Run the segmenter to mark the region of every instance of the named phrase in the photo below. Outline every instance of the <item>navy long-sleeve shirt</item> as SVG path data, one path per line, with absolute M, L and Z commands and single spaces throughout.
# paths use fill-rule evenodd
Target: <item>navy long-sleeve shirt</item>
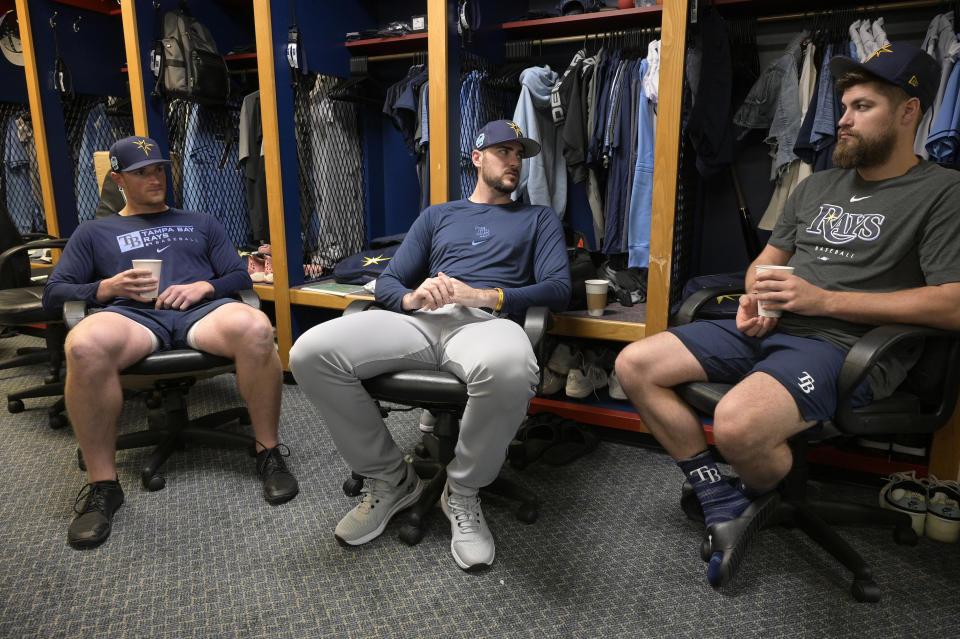
M 163 259 L 159 289 L 162 293 L 168 286 L 206 281 L 214 286 L 214 298 L 223 298 L 252 287 L 252 282 L 238 253 L 220 222 L 211 215 L 193 213 L 171 208 L 163 212 L 126 216 L 116 215 L 82 223 L 71 237 L 44 290 L 43 305 L 49 312 L 58 312 L 67 300 L 83 300 L 94 306 L 104 306 L 95 299 L 100 282 L 132 267 L 132 259 Z M 153 301 L 148 304 L 121 297 L 110 301 L 107 305 L 153 307 Z
M 505 294 L 501 312 L 512 315 L 523 314 L 530 306 L 546 306 L 556 313 L 565 310 L 570 296 L 571 283 L 563 230 L 556 213 L 547 206 L 524 205 L 516 202 L 502 205 L 480 204 L 465 199 L 429 207 L 417 218 L 394 257 L 377 281 L 375 298 L 388 309 L 402 312 L 402 297 L 427 279 L 442 272 L 475 288 L 501 288 Z

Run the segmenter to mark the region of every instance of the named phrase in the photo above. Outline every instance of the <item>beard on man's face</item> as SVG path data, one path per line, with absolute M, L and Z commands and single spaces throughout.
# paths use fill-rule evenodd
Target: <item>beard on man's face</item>
M 489 175 L 488 171 L 484 169 L 481 174 L 481 178 L 489 187 L 502 194 L 509 195 L 516 189 L 518 181 L 518 177 L 510 177 L 512 185 L 508 185 L 504 178 L 509 174 L 505 172 L 501 177 L 495 178 Z
M 832 158 L 835 166 L 843 169 L 856 168 L 869 168 L 881 165 L 888 160 L 892 153 L 896 142 L 896 132 L 891 128 L 884 128 L 878 136 L 868 138 L 858 134 L 846 132 L 853 137 L 839 139 L 834 150 Z

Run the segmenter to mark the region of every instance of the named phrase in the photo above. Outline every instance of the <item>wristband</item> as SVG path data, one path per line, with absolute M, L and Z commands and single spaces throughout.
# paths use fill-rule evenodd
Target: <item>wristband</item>
M 496 306 L 493 310 L 496 312 L 500 311 L 503 304 L 504 298 L 504 294 L 501 288 L 496 287 L 494 288 L 498 293 L 498 300 Z

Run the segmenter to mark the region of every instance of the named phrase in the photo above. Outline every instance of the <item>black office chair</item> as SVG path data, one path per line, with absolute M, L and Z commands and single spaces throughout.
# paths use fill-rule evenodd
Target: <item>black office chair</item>
M 233 360 L 189 348 L 155 352 L 120 372 L 121 383 L 125 390 L 145 393 L 148 412 L 148 430 L 118 435 L 116 446 L 117 450 L 151 446 L 156 446 L 142 467 L 141 480 L 143 487 L 154 492 L 165 487 L 165 479 L 157 472 L 174 450 L 192 444 L 226 448 L 247 448 L 251 456 L 256 456 L 255 441 L 253 436 L 217 429 L 237 421 L 241 424 L 251 424 L 247 408 L 237 407 L 190 419 L 186 403 L 187 393 L 197 380 L 236 371 Z M 71 301 L 64 304 L 64 319 L 68 328 L 72 328 L 88 314 L 85 302 Z M 240 291 L 241 301 L 259 309 L 259 299 L 253 290 Z M 81 469 L 86 469 L 78 448 L 78 461 Z
M 780 501 L 768 524 L 799 528 L 853 573 L 852 594 L 857 601 L 875 602 L 880 600 L 880 589 L 873 580 L 871 569 L 859 554 L 831 528 L 830 524 L 867 524 L 893 526 L 895 543 L 910 545 L 918 543 L 907 514 L 867 505 L 806 499 L 807 468 L 806 455 L 808 442 L 837 437 L 853 437 L 867 435 L 932 433 L 945 425 L 953 414 L 960 389 L 960 335 L 947 331 L 910 325 L 887 325 L 872 329 L 850 349 L 843 364 L 838 382 L 838 410 L 830 421 L 821 423 L 790 440 L 794 463 L 780 490 Z M 892 348 L 910 341 L 923 342 L 923 353 L 907 379 L 893 395 L 858 408 L 851 406 L 852 394 L 881 356 Z M 676 390 L 684 400 L 699 411 L 709 415 L 732 384 L 696 382 L 678 386 Z M 710 299 L 732 291 L 703 289 L 686 300 L 677 317 L 678 323 L 687 323 L 695 317 L 697 308 Z M 696 517 L 696 500 L 689 493 L 682 504 L 689 517 Z M 706 539 L 700 552 L 706 562 L 712 551 Z M 736 548 L 736 557 L 743 558 L 743 548 Z
M 7 394 L 8 412 L 17 413 L 25 409 L 24 399 L 57 396 L 62 398 L 49 409 L 49 423 L 52 428 L 59 428 L 66 424 L 61 415 L 63 408 L 62 402 L 63 386 L 61 379 L 61 369 L 63 362 L 63 348 L 66 330 L 58 315 L 46 312 L 42 305 L 43 286 L 27 283 L 22 286 L 0 290 L 0 325 L 14 327 L 18 333 L 44 338 L 46 347 L 25 347 L 17 350 L 17 355 L 0 362 L 0 369 L 4 369 L 46 362 L 48 366 L 48 374 L 43 384 L 20 391 Z M 62 249 L 68 240 L 47 237 L 12 247 L 0 254 L 0 271 L 10 261 L 31 250 L 50 248 Z
M 382 401 L 427 409 L 437 418 L 433 433 L 424 433 L 421 443 L 417 445 L 414 466 L 420 478 L 429 480 L 416 504 L 407 510 L 406 521 L 402 524 L 399 535 L 406 544 L 415 545 L 422 539 L 424 532 L 424 520 L 428 512 L 437 504 L 446 481 L 446 465 L 452 460 L 459 433 L 459 421 L 468 400 L 467 386 L 453 374 L 441 371 L 423 371 L 411 370 L 383 374 L 363 381 L 363 386 L 378 403 Z M 533 523 L 539 515 L 539 504 L 536 495 L 506 478 L 498 477 L 493 483 L 480 490 L 520 502 L 515 513 L 517 518 L 525 523 Z M 524 329 L 534 348 L 538 361 L 542 361 L 543 337 L 552 324 L 552 317 L 545 307 L 534 307 L 527 310 L 524 323 Z M 359 496 L 364 478 L 354 473 L 344 482 L 344 492 L 349 496 Z M 344 315 L 366 310 L 377 305 L 373 300 L 358 300 L 350 303 L 344 311 Z M 389 410 L 380 407 L 385 417 Z

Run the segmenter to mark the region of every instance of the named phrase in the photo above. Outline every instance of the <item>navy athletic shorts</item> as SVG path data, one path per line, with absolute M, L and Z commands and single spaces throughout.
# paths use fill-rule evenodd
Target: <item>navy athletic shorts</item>
M 677 336 L 703 367 L 710 381 L 735 384 L 754 372 L 763 372 L 772 376 L 784 386 L 793 397 L 804 419 L 820 421 L 830 418 L 836 412 L 837 398 L 836 382 L 847 351 L 838 346 L 820 339 L 798 337 L 775 332 L 760 338 L 747 336 L 737 329 L 735 319 L 697 321 L 668 330 Z M 871 402 L 874 395 L 865 379 L 854 392 L 853 405 L 860 406 Z
M 229 303 L 241 303 L 231 298 L 221 298 L 200 303 L 191 307 L 185 311 L 169 309 L 157 309 L 150 307 L 144 308 L 132 306 L 111 306 L 101 310 L 123 315 L 147 328 L 156 335 L 159 340 L 160 346 L 159 350 L 170 350 L 176 348 L 191 348 L 186 340 L 188 332 L 193 325 L 215 309 Z

